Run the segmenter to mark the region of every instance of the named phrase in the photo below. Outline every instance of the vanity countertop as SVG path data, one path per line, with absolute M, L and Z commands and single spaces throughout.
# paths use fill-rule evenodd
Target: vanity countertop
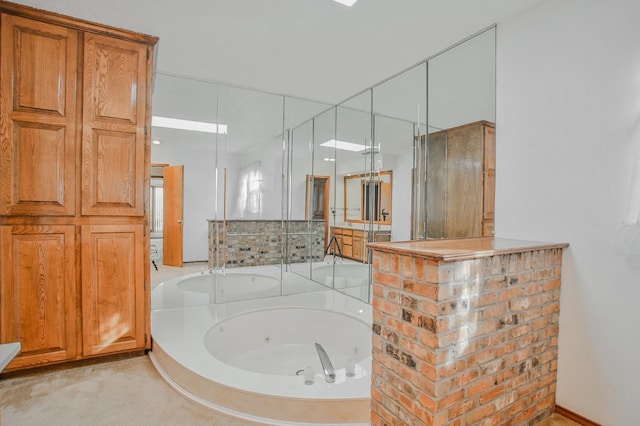
M 404 242 L 370 243 L 370 247 L 377 251 L 409 254 L 441 262 L 445 262 L 475 259 L 497 255 L 556 248 L 568 248 L 568 243 L 549 243 L 490 237 L 479 237 L 477 238 L 442 239 L 402 241 Z

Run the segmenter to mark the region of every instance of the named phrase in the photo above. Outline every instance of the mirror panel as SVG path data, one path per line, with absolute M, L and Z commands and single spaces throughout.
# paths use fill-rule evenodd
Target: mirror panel
M 226 125 L 214 134 L 153 127 L 153 138 L 163 142 L 152 147 L 152 163 L 184 165 L 184 261 L 199 261 L 209 257 L 213 272 L 236 266 L 274 265 L 280 284 L 275 290 L 279 294 L 330 287 L 363 300 L 370 301 L 370 272 L 368 242 L 488 234 L 493 232 L 493 193 L 488 191 L 495 177 L 495 31 L 494 27 L 334 107 L 325 104 L 158 73 L 152 102 L 154 115 Z M 230 300 L 230 294 L 219 288 L 209 297 L 217 302 Z M 304 278 L 309 285 L 295 287 L 288 276 Z M 465 202 L 479 199 L 483 208 L 472 210 Z M 482 139 L 482 149 L 468 144 L 471 139 Z M 359 146 L 357 151 L 345 149 L 344 141 Z M 208 230 L 207 221 L 216 221 L 221 225 Z M 454 218 L 451 211 L 473 212 Z M 456 192 L 465 195 L 454 202 Z M 229 237 L 241 238 L 234 244 Z
M 419 178 L 415 166 L 415 142 L 426 133 L 427 111 L 426 84 L 427 80 L 426 63 L 422 63 L 380 84 L 373 88 L 375 129 L 375 143 L 379 148 L 381 160 L 385 169 L 393 170 L 393 205 L 403 207 L 395 209 L 394 221 L 389 238 L 394 241 L 402 241 L 412 239 L 412 223 L 425 215 L 418 212 L 413 214 L 409 207 L 414 203 L 418 206 L 422 205 L 418 196 L 415 201 L 411 199 L 415 192 L 415 183 Z M 378 237 L 379 242 L 384 240 Z
M 345 194 L 345 177 L 356 175 L 366 175 L 365 182 L 375 182 L 375 176 L 370 172 L 379 170 L 372 137 L 371 91 L 369 90 L 352 98 L 337 106 L 335 140 L 336 176 L 336 212 L 335 222 L 331 229 L 331 235 L 335 238 L 336 248 L 331 252 L 340 254 L 334 257 L 334 289 L 364 301 L 370 301 L 370 283 L 369 252 L 366 245 L 370 238 L 372 221 L 361 220 L 357 222 L 345 220 L 350 217 L 372 217 L 366 215 L 358 197 L 354 203 Z
M 420 229 L 427 238 L 445 238 L 487 236 L 494 234 L 495 149 L 495 27 L 480 34 L 429 60 L 428 64 L 429 106 L 429 134 L 426 142 L 421 137 L 419 148 L 422 154 L 416 166 L 427 171 L 427 182 L 420 190 L 426 194 L 426 226 Z

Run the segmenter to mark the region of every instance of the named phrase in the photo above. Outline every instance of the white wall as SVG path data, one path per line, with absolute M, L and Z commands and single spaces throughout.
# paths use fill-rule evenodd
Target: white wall
M 640 246 L 640 224 L 636 205 L 640 202 L 640 12 L 640 2 L 632 0 L 547 0 L 518 15 L 498 24 L 497 65 L 497 168 L 496 227 L 498 236 L 571 243 L 564 257 L 560 321 L 557 403 L 590 419 L 608 425 L 638 425 L 637 409 L 640 398 Z M 629 242 L 635 236 L 635 249 Z
M 165 143 L 158 145 L 153 145 L 151 156 L 152 163 L 163 163 L 171 165 L 184 165 L 184 209 L 183 216 L 184 220 L 183 231 L 183 258 L 184 262 L 203 261 L 208 260 L 208 219 L 214 218 L 215 208 L 215 161 L 214 152 L 183 148 L 178 144 Z

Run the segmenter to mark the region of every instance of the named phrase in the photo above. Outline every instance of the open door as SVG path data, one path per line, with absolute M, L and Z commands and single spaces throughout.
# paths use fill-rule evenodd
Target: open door
M 328 244 L 330 194 L 330 176 L 307 175 L 307 184 L 305 212 L 305 216 L 306 220 L 323 220 L 325 224 L 324 238 L 325 252 Z
M 183 267 L 183 198 L 184 166 L 182 165 L 164 167 L 164 202 L 163 209 L 164 213 L 163 228 L 163 265 Z

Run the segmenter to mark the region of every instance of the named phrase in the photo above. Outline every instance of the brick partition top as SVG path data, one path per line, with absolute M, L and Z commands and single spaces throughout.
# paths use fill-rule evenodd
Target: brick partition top
M 379 251 L 399 253 L 413 255 L 444 262 L 475 259 L 500 254 L 516 253 L 526 251 L 568 247 L 567 243 L 548 243 L 489 237 L 446 239 L 420 240 L 384 243 L 371 243 L 367 246 Z
M 550 244 L 483 237 L 451 240 L 431 240 L 373 244 L 373 336 L 371 422 L 374 426 L 429 425 L 534 425 L 554 412 L 557 370 L 557 347 L 562 251 L 569 244 Z

